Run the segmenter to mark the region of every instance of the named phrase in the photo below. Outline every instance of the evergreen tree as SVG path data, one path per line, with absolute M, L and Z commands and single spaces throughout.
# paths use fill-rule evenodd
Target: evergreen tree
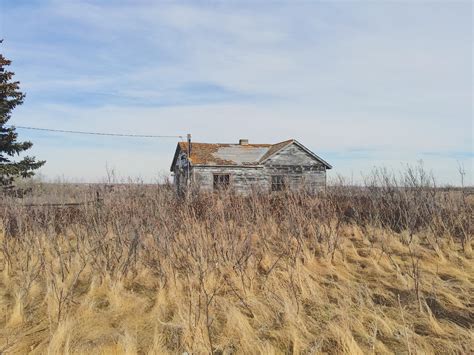
M 34 171 L 43 165 L 46 161 L 38 161 L 33 157 L 26 156 L 22 159 L 14 162 L 13 158 L 32 147 L 32 143 L 28 141 L 22 142 L 17 142 L 17 134 L 14 127 L 7 125 L 11 117 L 11 113 L 15 107 L 22 104 L 25 96 L 19 89 L 19 82 L 12 80 L 14 72 L 8 71 L 6 67 L 10 65 L 11 61 L 6 59 L 0 52 L 0 188 L 11 185 L 13 181 L 16 177 L 30 177 L 34 175 Z M 0 40 L 0 45 L 3 41 L 4 40 Z

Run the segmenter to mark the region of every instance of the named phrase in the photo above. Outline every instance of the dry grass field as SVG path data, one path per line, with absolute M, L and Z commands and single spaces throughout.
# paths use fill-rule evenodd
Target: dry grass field
M 219 195 L 193 195 L 183 199 L 177 198 L 169 186 L 120 185 L 113 188 L 33 184 L 28 204 L 52 196 L 56 202 L 92 201 L 84 205 L 45 206 L 25 205 L 26 200 L 3 195 L 0 210 L 0 353 L 11 354 L 35 353 L 144 354 L 179 353 L 253 354 L 380 353 L 415 353 L 465 354 L 473 352 L 474 296 L 474 266 L 472 248 L 472 217 L 474 202 L 467 190 L 438 190 L 422 171 L 411 170 L 396 178 L 383 171 L 376 172 L 363 187 L 355 188 L 337 184 L 315 197 L 302 192 L 271 195 L 255 193 L 244 197 L 226 193 Z M 98 188 L 101 200 L 95 201 Z

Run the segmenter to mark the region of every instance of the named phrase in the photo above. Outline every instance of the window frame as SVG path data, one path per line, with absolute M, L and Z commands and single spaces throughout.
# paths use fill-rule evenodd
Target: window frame
M 215 191 L 226 190 L 230 187 L 231 179 L 231 174 L 227 173 L 213 173 L 213 190 Z
M 284 191 L 286 188 L 286 179 L 284 175 L 272 175 L 271 178 L 271 191 L 273 192 Z

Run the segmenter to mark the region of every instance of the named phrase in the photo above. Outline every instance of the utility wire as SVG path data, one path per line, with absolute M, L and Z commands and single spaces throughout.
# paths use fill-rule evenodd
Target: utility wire
M 71 130 L 63 130 L 57 129 L 43 128 L 23 126 L 10 125 L 8 126 L 20 129 L 31 130 L 43 131 L 63 133 L 79 134 L 88 135 L 110 136 L 121 137 L 147 138 L 179 138 L 183 139 L 183 136 L 179 135 L 153 135 L 131 134 L 114 133 L 98 132 L 77 131 Z

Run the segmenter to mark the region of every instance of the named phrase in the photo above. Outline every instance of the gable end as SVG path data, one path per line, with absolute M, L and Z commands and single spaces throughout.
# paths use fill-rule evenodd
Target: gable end
M 285 150 L 291 149 L 292 146 L 297 147 L 300 151 L 305 153 L 306 157 L 323 165 L 328 169 L 332 169 L 332 166 L 296 140 L 286 141 L 282 143 L 279 147 L 269 154 L 263 158 L 259 163 L 264 164 L 272 160 L 279 160 L 278 157 L 283 158 L 281 155 L 285 152 Z M 289 153 L 288 159 L 297 159 L 297 156 L 294 155 L 294 153 Z M 293 163 L 289 165 L 294 165 Z

